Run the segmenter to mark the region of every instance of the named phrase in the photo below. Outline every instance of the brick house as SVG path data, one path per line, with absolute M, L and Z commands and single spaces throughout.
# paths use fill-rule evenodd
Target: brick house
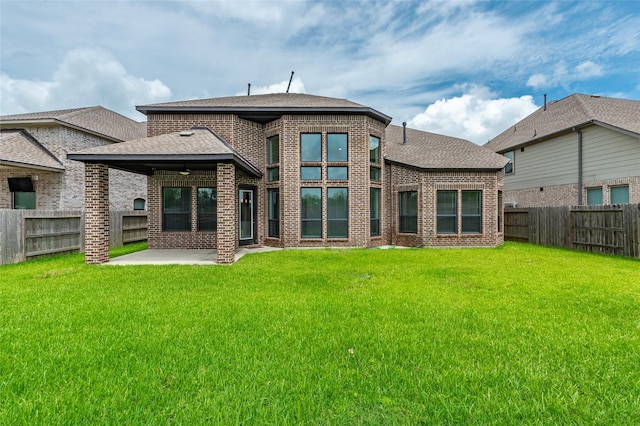
M 640 101 L 629 100 L 581 94 L 574 94 L 563 99 L 546 104 L 487 143 L 486 147 L 509 158 L 505 176 L 505 200 L 519 207 L 533 207 L 578 205 L 640 203 Z
M 270 94 L 163 103 L 136 107 L 148 117 L 147 138 L 71 153 L 68 158 L 85 162 L 87 215 L 86 244 L 86 261 L 94 264 L 108 261 L 108 205 L 106 201 L 109 167 L 148 175 L 149 248 L 212 248 L 217 250 L 217 263 L 233 263 L 235 250 L 241 245 L 264 245 L 278 247 L 374 247 L 392 244 L 406 246 L 495 246 L 502 243 L 502 192 L 505 158 L 468 141 L 390 125 L 391 118 L 369 107 L 346 100 L 301 94 Z
M 0 118 L 0 209 L 79 210 L 84 209 L 84 164 L 67 159 L 67 153 L 94 147 L 116 144 L 127 140 L 138 139 L 146 135 L 146 123 L 140 123 L 102 107 L 92 107 L 2 116 Z M 110 173 L 110 207 L 117 210 L 133 210 L 135 202 L 139 208 L 146 202 L 146 176 L 113 169 Z

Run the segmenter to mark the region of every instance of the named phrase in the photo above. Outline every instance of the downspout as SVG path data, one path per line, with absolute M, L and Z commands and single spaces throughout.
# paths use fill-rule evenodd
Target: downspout
M 578 205 L 583 206 L 583 135 L 581 131 L 574 127 L 572 130 L 578 134 Z

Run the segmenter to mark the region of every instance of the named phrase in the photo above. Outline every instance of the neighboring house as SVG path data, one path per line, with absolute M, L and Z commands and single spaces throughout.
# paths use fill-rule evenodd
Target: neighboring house
M 67 153 L 93 147 L 117 144 L 127 140 L 142 138 L 146 135 L 146 123 L 139 123 L 102 107 L 92 107 L 14 115 L 0 116 L 0 209 L 79 210 L 84 209 L 84 164 L 67 159 Z M 146 176 L 112 169 L 110 173 L 110 196 L 111 208 L 121 210 L 143 209 L 146 201 Z
M 544 106 L 488 142 L 486 147 L 509 158 L 505 178 L 505 202 L 522 207 L 572 205 L 640 203 L 640 101 L 628 100 L 580 94 L 575 94 Z
M 138 110 L 147 115 L 148 138 L 71 153 L 68 158 L 85 162 L 87 194 L 86 262 L 92 263 L 108 262 L 108 209 L 106 184 L 109 167 L 148 175 L 149 247 L 217 249 L 217 263 L 233 263 L 236 249 L 242 245 L 265 245 L 277 247 L 372 247 L 388 245 L 419 246 L 495 246 L 502 243 L 502 189 L 505 158 L 468 141 L 389 125 L 392 118 L 369 107 L 346 100 L 301 94 L 272 94 L 218 98 L 138 106 Z

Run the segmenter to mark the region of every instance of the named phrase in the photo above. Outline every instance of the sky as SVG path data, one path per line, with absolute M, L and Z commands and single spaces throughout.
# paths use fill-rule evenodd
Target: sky
M 579 93 L 640 100 L 640 0 L 614 1 L 300 1 L 102 1 L 98 0 L 34 1 L 0 0 L 0 115 L 4 115 L 101 105 L 141 122 L 146 119 L 134 106 L 170 101 L 246 95 L 249 83 L 253 94 L 285 92 L 293 70 L 290 92 L 350 99 L 393 117 L 394 124 L 457 137 L 483 144 L 543 105 L 545 93 L 549 102 Z

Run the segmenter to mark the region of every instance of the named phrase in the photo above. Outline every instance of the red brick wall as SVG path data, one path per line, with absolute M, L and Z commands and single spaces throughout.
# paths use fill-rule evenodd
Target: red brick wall
M 103 164 L 85 163 L 85 262 L 89 264 L 96 264 L 108 262 L 109 258 L 110 239 L 109 232 L 110 228 L 109 219 L 109 167 Z
M 149 136 L 188 129 L 193 126 L 208 126 L 266 175 L 261 179 L 252 178 L 239 171 L 235 172 L 233 197 L 236 198 L 239 185 L 256 185 L 257 192 L 258 243 L 280 247 L 325 247 L 332 246 L 371 247 L 391 244 L 411 246 L 420 245 L 443 246 L 494 246 L 503 242 L 503 235 L 497 233 L 497 190 L 502 187 L 503 177 L 500 173 L 486 172 L 423 172 L 403 167 L 381 164 L 381 183 L 369 182 L 369 134 L 381 138 L 381 159 L 385 154 L 385 125 L 371 118 L 359 115 L 284 115 L 279 119 L 264 125 L 241 119 L 236 116 L 220 114 L 152 114 L 149 118 L 148 130 Z M 218 199 L 220 204 L 220 188 L 214 171 L 196 172 L 184 179 L 176 172 L 158 172 L 149 179 L 149 210 L 157 212 L 149 217 L 149 247 L 219 248 L 216 233 L 161 233 L 161 186 L 218 186 Z M 435 235 L 436 211 L 436 193 L 437 189 L 477 189 L 483 191 L 483 233 L 479 235 Z M 303 240 L 300 235 L 300 187 L 322 187 L 323 201 L 323 238 Z M 326 239 L 326 189 L 330 187 L 347 187 L 349 192 L 349 237 L 342 239 Z M 323 142 L 323 161 L 317 164 L 322 167 L 323 175 L 320 181 L 300 181 L 300 134 L 304 132 L 322 133 Z M 348 159 L 349 181 L 329 181 L 326 177 L 326 134 L 333 133 L 348 133 L 349 155 Z M 397 201 L 398 191 L 416 189 L 419 194 L 419 235 L 398 234 Z M 268 238 L 267 188 L 280 188 L 280 238 Z M 266 137 L 280 135 L 280 181 L 267 183 Z M 370 238 L 369 195 L 371 186 L 381 188 L 381 236 Z M 233 219 L 237 221 L 237 203 L 234 203 Z M 237 246 L 237 228 L 233 248 Z
M 386 200 L 388 209 L 392 216 L 391 225 L 392 243 L 401 246 L 439 246 L 443 247 L 456 246 L 495 246 L 504 243 L 503 233 L 498 231 L 498 191 L 503 189 L 503 172 L 436 172 L 418 171 L 394 165 L 387 168 L 391 190 Z M 454 234 L 438 235 L 436 231 L 437 190 L 458 190 L 458 209 L 461 203 L 461 190 L 482 190 L 482 234 Z M 418 191 L 418 234 L 401 234 L 398 230 L 398 195 L 399 191 Z

